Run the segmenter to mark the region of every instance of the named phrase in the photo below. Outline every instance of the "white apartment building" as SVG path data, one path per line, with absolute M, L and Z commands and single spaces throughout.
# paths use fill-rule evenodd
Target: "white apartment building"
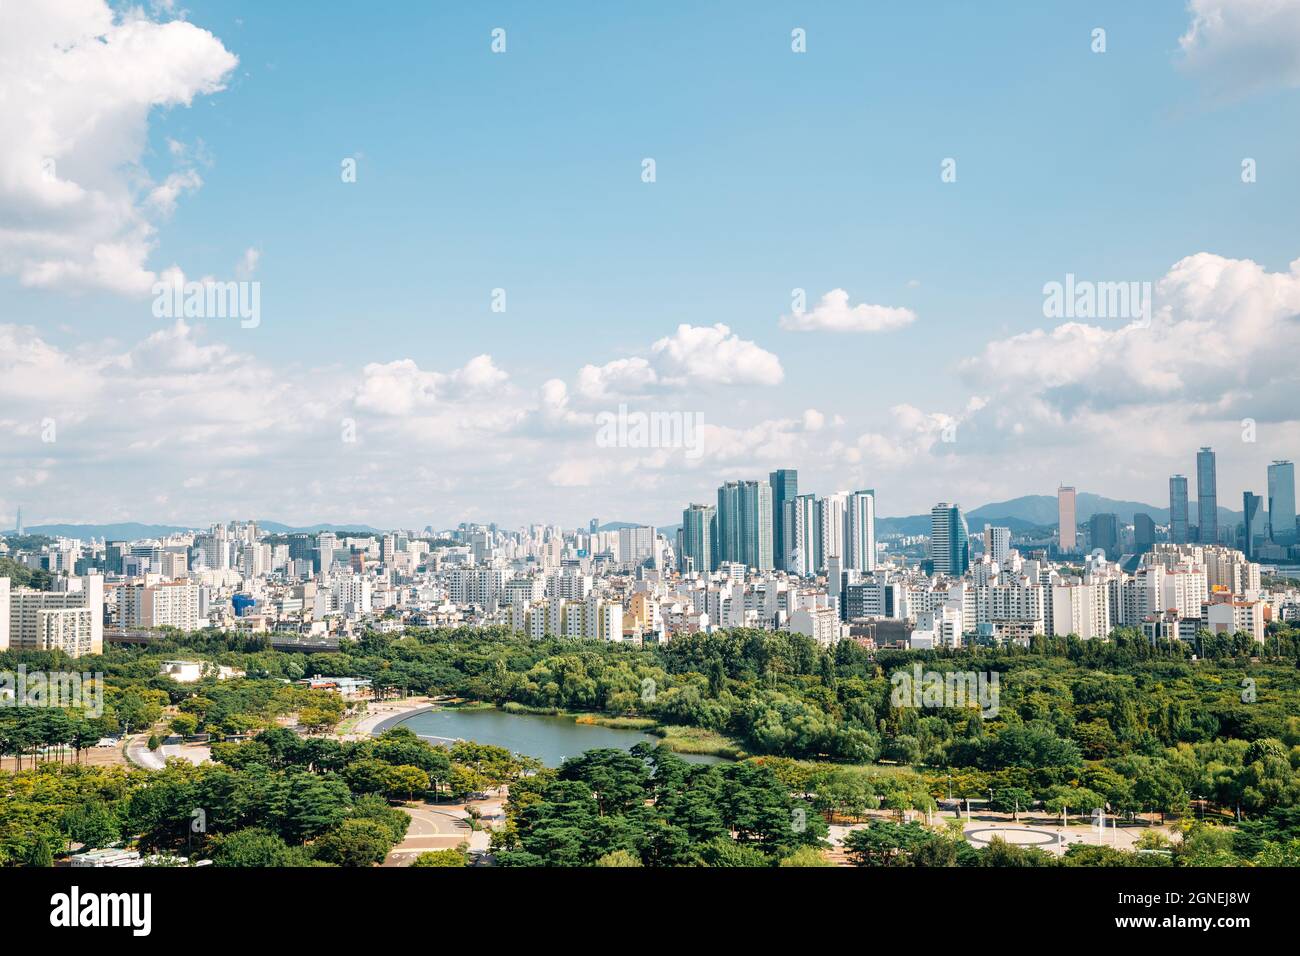
M 359 575 L 349 574 L 340 576 L 334 580 L 331 590 L 333 598 L 333 608 L 352 616 L 364 615 L 371 612 L 371 583 L 369 579 Z
M 68 607 L 57 609 L 41 609 L 35 613 L 35 628 L 30 636 L 24 635 L 24 648 L 35 650 L 60 650 L 72 657 L 94 653 L 92 641 L 92 611 L 83 607 Z
M 40 591 L 24 588 L 12 588 L 9 578 L 0 579 L 0 623 L 7 625 L 0 630 L 0 649 L 49 649 L 57 647 L 72 656 L 102 653 L 103 643 L 102 627 L 104 600 L 103 577 L 97 574 L 61 580 L 66 590 Z M 49 615 L 44 612 L 82 610 L 84 615 Z
M 1181 618 L 1193 618 L 1200 617 L 1202 604 L 1208 599 L 1208 583 L 1206 573 L 1203 567 L 1179 566 L 1166 571 L 1163 580 L 1163 606 L 1161 610 L 1176 611 Z
M 831 557 L 846 558 L 844 535 L 846 521 L 847 497 L 844 493 L 836 493 L 817 500 L 818 518 L 818 530 L 820 534 L 820 551 L 822 568 L 826 567 Z M 845 561 L 841 560 L 840 567 L 846 567 Z
M 199 586 L 183 581 L 167 582 L 157 581 L 153 575 L 140 582 L 128 582 L 117 587 L 118 622 L 123 628 L 138 627 L 144 628 L 174 627 L 186 630 L 198 629 L 199 623 Z
M 1041 623 L 1045 622 L 1044 605 L 1044 588 L 1026 577 L 1014 581 L 993 585 L 987 589 L 988 597 L 987 623 L 1008 624 L 1012 622 Z
M 1251 636 L 1255 642 L 1263 642 L 1265 637 L 1263 603 L 1256 600 L 1235 600 L 1207 604 L 1205 626 L 1211 633 L 1234 635 L 1239 632 L 1243 632 Z
M 452 571 L 449 577 L 448 588 L 451 601 L 459 606 L 476 605 L 482 607 L 490 607 L 502 597 L 506 581 L 511 577 L 511 572 L 503 569 L 481 568 L 466 568 Z
M 793 633 L 805 634 L 821 645 L 831 645 L 838 641 L 840 633 L 840 622 L 836 610 L 829 606 L 818 606 L 814 607 L 801 607 L 791 612 L 789 620 L 789 631 Z
M 875 528 L 874 491 L 854 491 L 846 498 L 845 531 L 845 568 L 866 572 L 875 572 L 877 562 Z
M 1052 634 L 1056 636 L 1076 635 L 1082 639 L 1108 638 L 1111 627 L 1107 590 L 1104 586 L 1074 581 L 1070 583 L 1058 583 L 1052 587 Z
M 961 604 L 954 601 L 935 609 L 924 612 L 918 618 L 915 633 L 919 631 L 918 641 L 924 642 L 929 635 L 929 647 L 961 648 L 964 629 L 964 616 Z

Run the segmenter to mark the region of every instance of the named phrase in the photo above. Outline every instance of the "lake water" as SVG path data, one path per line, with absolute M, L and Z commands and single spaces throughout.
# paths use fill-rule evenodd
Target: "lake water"
M 432 742 L 449 745 L 460 739 L 506 748 L 514 752 L 538 758 L 548 767 L 558 767 L 566 757 L 576 756 L 587 750 L 605 748 L 629 749 L 640 742 L 659 743 L 660 738 L 639 731 L 578 723 L 566 717 L 511 713 L 494 709 L 445 709 L 418 713 L 399 723 Z M 710 755 L 679 754 L 684 760 L 694 763 L 719 763 L 724 759 Z

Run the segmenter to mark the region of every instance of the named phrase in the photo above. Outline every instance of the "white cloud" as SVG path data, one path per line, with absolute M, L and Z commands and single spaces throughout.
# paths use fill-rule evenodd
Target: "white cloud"
M 639 357 L 613 360 L 600 366 L 588 365 L 579 370 L 576 387 L 579 396 L 594 401 L 602 401 L 615 397 L 641 395 L 659 386 L 659 375 L 646 359 Z
M 801 487 L 821 494 L 838 487 L 876 487 L 882 516 L 920 512 L 936 501 L 956 499 L 969 507 L 1070 482 L 1088 490 L 1160 504 L 1169 472 L 1188 471 L 1199 444 L 1220 446 L 1220 501 L 1232 507 L 1245 487 L 1259 491 L 1268 459 L 1294 456 L 1300 440 L 1293 357 L 1300 352 L 1300 262 L 1274 273 L 1253 262 L 1201 253 L 1177 262 L 1159 283 L 1151 329 L 1073 322 L 995 341 L 960 367 L 969 395 L 951 407 L 853 402 L 840 409 L 772 396 L 772 410 L 742 391 L 734 401 L 704 403 L 698 458 L 688 459 L 680 448 L 601 448 L 588 400 L 558 377 L 534 387 L 519 384 L 487 354 L 434 370 L 411 358 L 319 369 L 270 364 L 213 339 L 201 327 L 177 322 L 127 346 L 91 341 L 65 348 L 25 326 L 0 325 L 0 474 L 0 515 L 21 504 L 29 519 L 197 521 L 242 514 L 304 522 L 332 520 L 423 525 L 426 520 L 573 520 L 578 509 L 624 520 L 669 521 L 688 500 L 707 500 L 721 480 L 762 476 L 774 467 L 799 467 Z M 619 368 L 636 383 L 637 369 L 654 371 L 653 387 L 685 407 L 666 370 L 689 376 L 691 350 L 665 347 Z M 1242 443 L 1240 421 L 1247 416 L 1259 422 L 1257 444 Z M 701 351 L 736 338 L 728 329 L 712 327 Z M 41 422 L 57 422 L 57 442 L 43 443 Z M 357 441 L 340 440 L 343 422 L 350 422 Z
M 867 333 L 887 331 L 904 327 L 916 321 L 917 315 L 911 309 L 862 303 L 850 307 L 848 291 L 836 288 L 826 293 L 812 310 L 781 317 L 780 324 L 785 330 L 798 332 L 821 331 Z
M 147 294 L 156 276 L 145 263 L 155 247 L 156 221 L 170 214 L 181 194 L 198 188 L 202 181 L 192 167 L 179 168 L 155 184 L 142 166 L 150 112 L 157 107 L 189 106 L 196 96 L 217 92 L 238 61 L 211 33 L 183 21 L 156 23 L 131 10 L 116 17 L 105 0 L 66 0 L 58 3 L 0 3 L 0 143 L 0 222 L 0 273 L 16 275 L 24 284 L 38 286 L 92 286 L 128 294 Z
M 783 380 L 784 372 L 776 355 L 733 333 L 726 324 L 718 323 L 711 326 L 679 325 L 674 334 L 660 339 L 652 345 L 652 354 L 661 378 L 665 383 L 679 385 L 699 383 L 729 385 L 777 385 Z
M 508 380 L 508 375 L 494 365 L 490 356 L 483 354 L 471 359 L 465 366 L 450 373 L 421 370 L 413 360 L 405 359 L 384 363 L 369 363 L 362 369 L 362 380 L 354 396 L 357 408 L 385 415 L 397 416 L 432 412 L 439 403 L 462 401 L 488 397 Z
M 1300 88 L 1300 3 L 1295 0 L 1190 0 L 1187 7 L 1193 19 L 1179 42 L 1187 69 L 1202 77 L 1213 94 L 1231 97 L 1277 88 Z
M 1071 322 L 989 343 L 978 357 L 964 360 L 959 366 L 969 380 L 1064 410 L 1106 410 L 1122 406 L 1173 403 L 1203 407 L 1248 407 L 1231 396 L 1250 394 L 1259 410 L 1295 388 L 1292 358 L 1300 344 L 1300 258 L 1284 273 L 1270 273 L 1254 262 L 1201 253 L 1179 260 L 1156 285 L 1156 309 L 1149 326 L 1140 323 L 1110 326 Z
M 651 345 L 648 357 L 638 356 L 613 360 L 602 365 L 585 365 L 578 373 L 575 391 L 584 401 L 599 402 L 699 387 L 720 386 L 770 386 L 780 384 L 784 376 L 779 358 L 751 341 L 742 339 L 723 323 L 710 326 L 679 325 L 672 335 L 661 338 Z
M 235 274 L 240 279 L 247 279 L 251 278 L 259 266 L 261 254 L 261 250 L 253 247 L 248 247 L 235 268 Z

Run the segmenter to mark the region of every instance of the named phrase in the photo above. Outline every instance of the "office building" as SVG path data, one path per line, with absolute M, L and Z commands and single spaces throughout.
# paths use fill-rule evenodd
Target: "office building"
M 1089 520 L 1090 549 L 1103 551 L 1108 560 L 1117 560 L 1119 556 L 1119 527 L 1117 515 L 1111 513 L 1096 513 Z
M 726 483 L 718 489 L 717 519 L 718 535 L 718 552 L 720 562 L 733 562 L 742 563 L 755 570 L 773 570 L 771 487 L 766 481 L 734 481 Z
M 1170 542 L 1176 544 L 1185 544 L 1190 542 L 1188 509 L 1189 505 L 1188 480 L 1184 475 L 1174 475 L 1169 478 L 1169 504 L 1170 517 L 1169 530 Z
M 994 564 L 1000 565 L 1009 556 L 1010 548 L 1011 533 L 1009 528 L 985 525 L 984 532 L 984 549 Z
M 873 572 L 876 568 L 875 507 L 874 490 L 853 491 L 846 500 L 845 528 L 845 568 L 865 572 Z
M 1058 512 L 1059 550 L 1064 553 L 1071 553 L 1077 550 L 1077 528 L 1076 491 L 1074 487 L 1061 485 L 1058 489 Z
M 679 562 L 682 571 L 692 570 L 706 575 L 716 568 L 716 558 L 714 537 L 716 528 L 716 507 L 704 504 L 691 504 L 682 514 L 681 552 Z
M 969 547 L 967 523 L 958 505 L 941 502 L 932 508 L 931 521 L 930 555 L 933 567 L 933 573 L 957 576 L 964 574 L 969 567 Z
M 1215 455 L 1211 448 L 1202 446 L 1197 455 L 1197 488 L 1199 541 L 1203 544 L 1218 544 L 1217 488 Z
M 785 504 L 783 518 L 783 538 L 788 549 L 786 567 L 787 572 L 807 577 L 815 575 L 822 566 L 821 535 L 819 524 L 820 514 L 816 497 L 810 494 L 796 496 Z
M 785 562 L 788 550 L 784 540 L 784 510 L 786 502 L 794 499 L 798 494 L 797 469 L 779 469 L 771 472 L 769 478 L 772 501 L 772 515 L 773 561 L 776 569 L 787 570 Z
M 1243 538 L 1241 543 L 1243 553 L 1249 558 L 1254 558 L 1258 541 L 1265 537 L 1265 527 L 1264 516 L 1262 512 L 1263 498 L 1246 490 L 1243 494 Z
M 1155 542 L 1155 520 L 1147 513 L 1135 513 L 1133 521 L 1134 531 L 1134 552 L 1141 555 L 1151 550 Z
M 1279 545 L 1290 545 L 1297 541 L 1294 463 L 1286 460 L 1277 460 L 1268 466 L 1268 523 L 1270 540 Z

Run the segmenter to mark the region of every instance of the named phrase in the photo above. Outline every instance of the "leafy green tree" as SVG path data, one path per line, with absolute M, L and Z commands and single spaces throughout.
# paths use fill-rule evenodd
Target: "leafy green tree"
M 748 868 L 773 866 L 773 858 L 756 847 L 749 845 L 739 844 L 724 838 L 717 838 L 699 846 L 698 857 L 702 865 L 712 867 L 743 867 Z
M 1033 795 L 1026 789 L 1019 787 L 1005 787 L 994 791 L 991 807 L 997 812 L 1012 813 L 1015 820 L 1019 821 L 1019 813 L 1031 808 L 1033 802 Z
M 214 836 L 211 856 L 214 866 L 225 867 L 285 867 L 290 859 L 290 849 L 278 835 L 259 828 L 246 828 L 229 834 Z
M 598 858 L 593 865 L 603 868 L 617 868 L 640 867 L 644 865 L 639 856 L 629 850 L 621 849 L 606 854 Z
M 327 832 L 312 844 L 313 852 L 317 859 L 347 867 L 365 867 L 382 863 L 393 846 L 390 832 L 378 821 L 367 819 L 345 819 L 334 829 Z
M 851 861 L 857 866 L 872 867 L 914 866 L 913 857 L 922 846 L 940 837 L 916 822 L 900 823 L 884 820 L 874 820 L 865 827 L 851 830 L 843 842 Z
M 803 846 L 780 858 L 779 867 L 828 867 L 832 865 L 820 849 L 809 846 Z
M 465 851 L 457 848 L 424 852 L 417 856 L 410 866 L 415 867 L 464 867 L 468 865 L 467 855 Z

